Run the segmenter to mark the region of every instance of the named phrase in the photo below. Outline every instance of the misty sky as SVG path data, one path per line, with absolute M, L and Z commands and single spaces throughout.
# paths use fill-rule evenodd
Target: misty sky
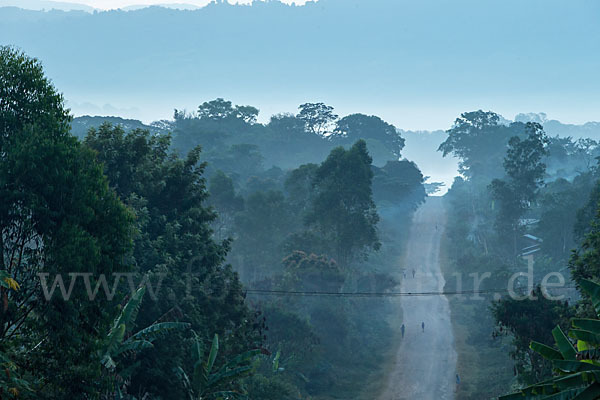
M 173 117 L 173 108 L 194 110 L 201 102 L 223 96 L 237 104 L 252 104 L 261 110 L 260 121 L 265 121 L 276 112 L 296 112 L 299 103 L 320 101 L 333 105 L 340 116 L 357 112 L 377 115 L 401 129 L 422 130 L 448 129 L 461 112 L 481 109 L 494 111 L 511 120 L 518 113 L 545 112 L 549 118 L 576 124 L 600 120 L 600 24 L 600 2 L 588 0 L 508 0 L 489 2 L 477 0 L 321 0 L 314 5 L 286 9 L 272 5 L 253 7 L 216 7 L 198 12 L 177 12 L 155 10 L 47 16 L 44 23 L 9 10 L 0 11 L 3 23 L 0 44 L 13 44 L 41 59 L 48 74 L 60 90 L 75 114 L 117 115 L 149 121 Z M 75 0 L 79 3 L 105 9 L 130 5 L 170 3 L 206 4 L 208 0 Z
M 133 5 L 142 5 L 165 4 L 189 4 L 199 6 L 204 6 L 213 0 L 78 0 L 76 1 L 61 1 L 67 3 L 71 3 L 84 4 L 95 8 L 108 10 L 111 9 L 120 8 Z M 282 2 L 287 3 L 304 4 L 307 0 L 282 0 Z M 251 3 L 253 0 L 231 0 L 230 3 L 237 3 L 244 4 Z

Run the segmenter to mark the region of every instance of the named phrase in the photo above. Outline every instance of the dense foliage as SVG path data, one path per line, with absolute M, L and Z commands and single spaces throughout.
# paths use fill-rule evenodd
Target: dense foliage
M 552 341 L 549 332 L 557 324 L 564 326 L 576 310 L 566 300 L 577 295 L 562 289 L 562 301 L 548 300 L 536 287 L 548 272 L 565 271 L 570 252 L 581 232 L 587 232 L 591 205 L 586 205 L 598 176 L 593 163 L 581 163 L 584 159 L 595 156 L 596 148 L 591 145 L 583 149 L 583 144 L 568 138 L 548 138 L 539 123 L 504 122 L 500 116 L 491 112 L 477 111 L 461 114 L 440 147 L 441 152 L 459 157 L 463 178 L 457 178 L 447 196 L 449 219 L 447 235 L 447 253 L 450 263 L 446 271 L 448 278 L 447 289 L 455 286 L 452 273 L 488 275 L 477 289 L 505 292 L 512 275 L 520 272 L 527 276 L 513 282 L 519 295 L 526 299 L 501 298 L 483 295 L 485 301 L 451 300 L 456 329 L 471 328 L 470 340 L 459 341 L 459 373 L 465 383 L 458 388 L 461 398 L 480 398 L 505 394 L 507 386 L 529 384 L 551 375 L 551 365 L 529 348 L 529 342 L 535 339 L 549 345 Z M 476 359 L 467 354 L 477 350 L 487 352 L 489 357 Z M 490 386 L 485 377 L 497 373 L 498 379 Z M 510 368 L 506 355 L 513 359 L 514 368 Z M 528 262 L 534 266 L 529 277 Z

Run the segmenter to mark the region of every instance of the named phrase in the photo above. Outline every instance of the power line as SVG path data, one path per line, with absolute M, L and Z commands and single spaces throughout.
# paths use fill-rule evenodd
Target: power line
M 452 291 L 440 291 L 418 292 L 334 292 L 312 291 L 297 291 L 277 290 L 255 289 L 246 289 L 246 293 L 250 294 L 261 295 L 284 296 L 313 296 L 336 297 L 414 297 L 437 296 L 473 295 L 488 294 L 494 294 L 509 293 L 510 289 L 505 288 L 501 289 L 472 290 Z M 562 287 L 552 287 L 553 290 L 575 289 L 575 286 L 564 286 Z M 524 288 L 516 288 L 515 291 L 519 289 Z

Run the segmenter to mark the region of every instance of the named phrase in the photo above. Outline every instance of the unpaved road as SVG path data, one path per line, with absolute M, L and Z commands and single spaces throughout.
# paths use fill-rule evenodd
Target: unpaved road
M 398 348 L 393 371 L 390 371 L 387 386 L 379 400 L 453 400 L 456 387 L 456 354 L 450 316 L 449 304 L 445 295 L 400 297 L 405 333 Z M 410 231 L 410 235 L 404 262 L 400 267 L 404 269 L 407 278 L 402 279 L 401 292 L 435 292 L 442 291 L 445 283 L 439 264 L 440 242 L 446 220 L 441 198 L 430 197 L 415 214 Z M 425 325 L 424 333 L 421 326 L 422 321 Z M 414 279 L 412 273 L 413 267 L 416 273 Z

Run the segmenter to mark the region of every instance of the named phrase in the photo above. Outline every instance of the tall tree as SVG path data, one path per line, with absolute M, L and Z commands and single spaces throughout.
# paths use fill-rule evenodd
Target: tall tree
M 380 246 L 377 231 L 377 225 L 379 218 L 372 196 L 372 184 L 373 174 L 371 166 L 372 160 L 368 152 L 365 141 L 359 140 L 348 151 L 341 147 L 334 149 L 316 171 L 313 183 L 316 191 L 316 195 L 311 209 L 308 214 L 306 221 L 308 225 L 320 233 L 325 240 L 330 243 L 337 261 L 345 266 L 358 256 L 364 255 L 368 249 L 378 250 Z
M 414 209 L 425 200 L 426 194 L 423 183 L 425 179 L 416 164 L 407 160 L 400 161 L 388 161 L 383 168 L 373 167 L 374 172 L 373 185 L 374 199 L 378 202 L 388 202 L 397 206 L 405 205 L 406 209 Z
M 210 180 L 209 189 L 210 194 L 209 203 L 217 211 L 218 217 L 213 225 L 217 238 L 223 239 L 232 233 L 233 224 L 236 213 L 242 211 L 244 207 L 244 199 L 236 193 L 232 179 L 223 172 L 219 170 Z
M 547 184 L 541 191 L 538 202 L 541 213 L 536 229 L 536 234 L 543 238 L 542 249 L 556 261 L 565 261 L 569 258 L 572 248 L 575 247 L 576 233 L 574 227 L 578 222 L 577 218 L 578 210 L 583 210 L 594 186 L 594 177 L 589 173 L 584 173 L 574 178 L 572 182 L 561 178 Z M 588 217 L 587 223 L 593 219 L 593 215 Z
M 507 178 L 503 180 L 495 178 L 490 185 L 493 198 L 498 203 L 498 210 L 496 220 L 496 227 L 500 235 L 511 239 L 510 243 L 511 251 L 513 257 L 517 255 L 518 238 L 523 229 L 520 220 L 525 213 L 529 209 L 537 194 L 539 188 L 543 182 L 546 166 L 542 161 L 547 152 L 546 147 L 548 140 L 540 124 L 534 123 L 526 123 L 527 138 L 523 140 L 516 136 L 510 139 L 508 149 L 503 163 Z
M 335 142 L 346 144 L 355 142 L 360 139 L 365 139 L 372 155 L 375 148 L 382 162 L 389 161 L 397 161 L 400 157 L 400 153 L 404 146 L 405 140 L 401 137 L 396 128 L 392 125 L 387 123 L 377 116 L 370 116 L 362 114 L 352 114 L 342 118 L 337 122 L 331 138 L 335 144 Z
M 456 119 L 452 128 L 447 131 L 449 137 L 439 146 L 438 151 L 442 151 L 444 156 L 451 154 L 460 159 L 459 165 L 460 173 L 469 178 L 478 181 L 482 180 L 486 182 L 494 178 L 500 178 L 503 174 L 502 161 L 506 151 L 506 146 L 510 138 L 522 132 L 523 123 L 515 123 L 508 126 L 501 123 L 501 117 L 496 113 L 480 111 L 466 112 Z
M 289 202 L 294 210 L 296 216 L 301 218 L 308 210 L 313 200 L 314 194 L 312 183 L 319 166 L 316 164 L 305 164 L 289 172 L 286 178 L 284 186 L 289 199 Z
M 331 124 L 339 117 L 333 112 L 334 108 L 323 103 L 306 103 L 299 106 L 300 111 L 296 117 L 303 121 L 307 130 L 314 134 L 322 136 L 326 134 Z
M 69 132 L 70 117 L 61 96 L 46 78 L 39 62 L 12 48 L 0 46 L 0 170 L 0 270 L 4 270 L 22 286 L 18 292 L 1 289 L 5 302 L 0 315 L 0 340 L 5 347 L 10 343 L 16 361 L 44 383 L 36 391 L 36 399 L 85 399 L 103 390 L 98 352 L 100 332 L 108 330 L 112 316 L 107 310 L 114 309 L 114 300 L 99 296 L 91 302 L 82 282 L 73 286 L 71 293 L 59 292 L 46 296 L 38 274 L 44 274 L 50 287 L 56 276 L 63 278 L 68 288 L 71 273 L 89 273 L 92 286 L 100 274 L 110 275 L 114 272 L 124 272 L 129 269 L 127 258 L 131 243 L 132 216 L 109 188 L 101 167 L 90 150 L 81 146 Z
M 239 262 L 245 273 L 245 281 L 252 281 L 261 279 L 279 269 L 280 260 L 283 255 L 281 245 L 284 238 L 296 228 L 293 224 L 294 220 L 284 196 L 281 191 L 259 191 L 252 194 L 246 199 L 244 212 L 238 214 L 235 221 L 237 238 L 233 246 L 233 252 L 235 256 L 241 255 Z
M 198 117 L 201 119 L 207 119 L 215 121 L 221 121 L 229 119 L 238 119 L 250 124 L 256 122 L 259 111 L 257 108 L 250 106 L 238 106 L 240 105 L 233 106 L 231 101 L 227 101 L 221 98 L 218 98 L 214 100 L 202 103 L 198 108 Z
M 525 127 L 526 138 L 522 139 L 517 136 L 512 137 L 509 141 L 509 146 L 503 164 L 505 171 L 511 182 L 514 189 L 518 191 L 523 202 L 532 202 L 537 194 L 537 191 L 542 184 L 546 168 L 543 158 L 547 153 L 546 147 L 549 141 L 541 125 L 537 123 L 527 123 Z

